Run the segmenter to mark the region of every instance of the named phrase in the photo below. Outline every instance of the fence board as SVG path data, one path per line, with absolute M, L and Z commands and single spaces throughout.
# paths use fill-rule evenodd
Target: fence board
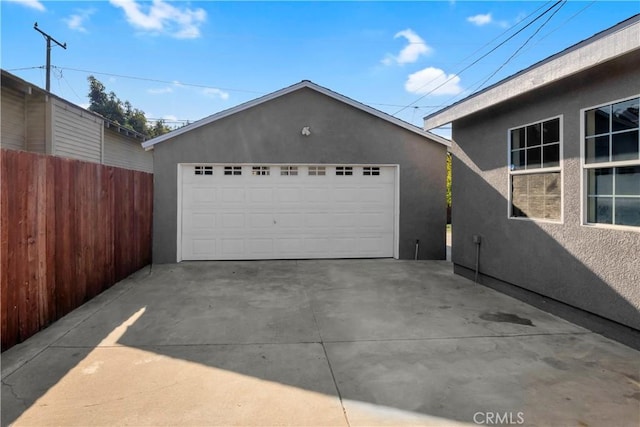
M 3 351 L 20 342 L 150 262 L 151 258 L 151 235 L 153 178 L 151 174 L 92 163 L 18 151 L 2 149 L 0 159 L 0 312 Z

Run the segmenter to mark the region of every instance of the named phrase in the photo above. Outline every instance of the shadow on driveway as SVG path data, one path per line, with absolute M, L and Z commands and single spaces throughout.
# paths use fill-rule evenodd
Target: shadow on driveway
M 639 353 L 507 296 L 452 274 L 450 262 L 381 260 L 324 260 L 320 261 L 195 262 L 153 266 L 152 273 L 139 272 L 29 340 L 3 354 L 2 425 L 72 425 L 119 424 L 152 425 L 437 425 L 484 422 L 497 415 L 530 425 L 639 425 Z

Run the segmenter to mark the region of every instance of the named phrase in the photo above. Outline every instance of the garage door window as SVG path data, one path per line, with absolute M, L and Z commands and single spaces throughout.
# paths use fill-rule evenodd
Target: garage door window
M 266 166 L 256 166 L 252 167 L 252 175 L 257 176 L 266 176 L 270 175 L 270 167 Z
M 239 166 L 225 166 L 224 169 L 224 175 L 231 175 L 238 176 L 242 174 L 242 168 Z
M 213 167 L 211 166 L 195 166 L 194 173 L 196 175 L 213 175 Z
M 283 176 L 297 176 L 298 174 L 298 167 L 296 166 L 284 166 L 280 168 L 280 175 Z
M 351 167 L 336 167 L 336 175 L 339 176 L 349 176 L 353 175 L 353 168 Z
M 326 174 L 326 167 L 310 166 L 308 170 L 308 175 L 311 176 L 325 176 Z
M 380 175 L 380 168 L 378 167 L 364 167 L 363 170 L 363 175 L 366 176 L 376 176 Z

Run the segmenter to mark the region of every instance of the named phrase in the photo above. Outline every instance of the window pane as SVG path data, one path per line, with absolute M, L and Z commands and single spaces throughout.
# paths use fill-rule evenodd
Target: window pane
M 559 133 L 559 119 L 554 119 L 549 121 L 548 121 L 543 124 L 543 143 L 548 143 L 559 142 L 560 138 Z
M 635 198 L 615 197 L 615 224 L 620 225 L 640 226 L 640 198 Z
M 590 163 L 609 162 L 609 136 L 600 136 L 602 137 L 588 138 L 586 140 L 586 163 Z
M 541 147 L 531 148 L 527 149 L 527 169 L 533 169 L 541 167 Z
M 541 124 L 540 123 L 532 125 L 526 127 L 527 147 L 537 146 L 541 144 Z
M 639 125 L 639 98 L 634 99 L 612 105 L 613 116 L 612 114 L 612 121 L 613 131 L 632 129 L 637 129 Z
M 632 166 L 630 167 L 624 167 L 616 168 L 615 186 L 616 196 L 623 195 L 631 195 L 640 196 L 640 166 Z
M 612 135 L 612 161 L 636 160 L 640 158 L 638 143 L 639 139 L 638 130 L 620 133 Z
M 609 126 L 609 116 L 610 106 L 606 106 L 595 109 L 589 110 L 585 112 L 585 132 L 586 136 L 598 135 L 599 134 L 607 133 L 610 131 Z
M 588 197 L 588 222 L 597 223 L 612 224 L 612 197 Z
M 518 175 L 512 176 L 512 217 L 526 217 L 555 220 L 559 220 L 561 212 L 560 181 L 560 172 L 549 173 Z
M 543 167 L 555 167 L 559 166 L 560 148 L 559 144 L 552 144 L 554 145 L 543 146 Z
M 528 177 L 528 175 L 516 175 L 512 177 L 512 216 L 517 217 L 526 217 L 527 205 Z
M 519 151 L 512 152 L 512 156 L 511 163 L 512 167 L 510 168 L 513 170 L 525 169 L 525 150 L 517 150 Z
M 544 194 L 547 196 L 555 195 L 560 196 L 561 192 L 560 179 L 560 173 L 549 173 L 547 174 L 543 174 L 544 180 L 544 185 L 543 183 L 545 189 Z
M 525 148 L 525 132 L 524 128 L 519 128 L 521 129 L 516 129 L 511 131 L 511 149 Z
M 588 179 L 588 195 L 613 195 L 613 168 L 604 168 L 602 169 L 590 169 Z
M 550 197 L 545 197 L 545 211 L 544 218 L 551 220 L 560 220 L 561 204 L 561 196 L 554 196 Z

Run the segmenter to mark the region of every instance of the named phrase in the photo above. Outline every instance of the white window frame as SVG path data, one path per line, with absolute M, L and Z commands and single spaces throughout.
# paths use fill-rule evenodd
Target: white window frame
M 507 147 L 507 181 L 508 195 L 507 216 L 509 220 L 542 222 L 543 223 L 560 224 L 564 224 L 564 152 L 564 115 L 560 114 L 521 125 L 515 126 L 507 130 L 507 138 L 508 142 Z M 518 175 L 527 175 L 549 173 L 555 172 L 560 172 L 560 218 L 556 220 L 542 218 L 520 217 L 513 216 L 512 195 L 512 177 Z M 511 157 L 512 147 L 511 132 L 516 129 L 525 128 L 531 125 L 540 124 L 555 119 L 559 119 L 559 166 L 549 167 L 544 167 L 533 169 L 511 170 Z
M 630 160 L 609 162 L 591 163 L 586 163 L 585 138 L 586 140 L 585 124 L 585 115 L 586 111 L 627 101 L 640 97 L 640 93 L 627 97 L 613 100 L 603 103 L 587 107 L 580 110 L 580 165 L 581 169 L 580 180 L 580 211 L 581 225 L 585 227 L 598 228 L 640 232 L 640 226 L 635 226 L 598 223 L 592 223 L 588 222 L 588 189 L 587 185 L 588 179 L 588 173 L 590 169 L 613 168 L 629 166 L 636 166 L 640 165 L 640 159 L 636 160 Z M 616 214 L 614 209 L 613 215 Z M 640 133 L 640 126 L 638 131 Z

